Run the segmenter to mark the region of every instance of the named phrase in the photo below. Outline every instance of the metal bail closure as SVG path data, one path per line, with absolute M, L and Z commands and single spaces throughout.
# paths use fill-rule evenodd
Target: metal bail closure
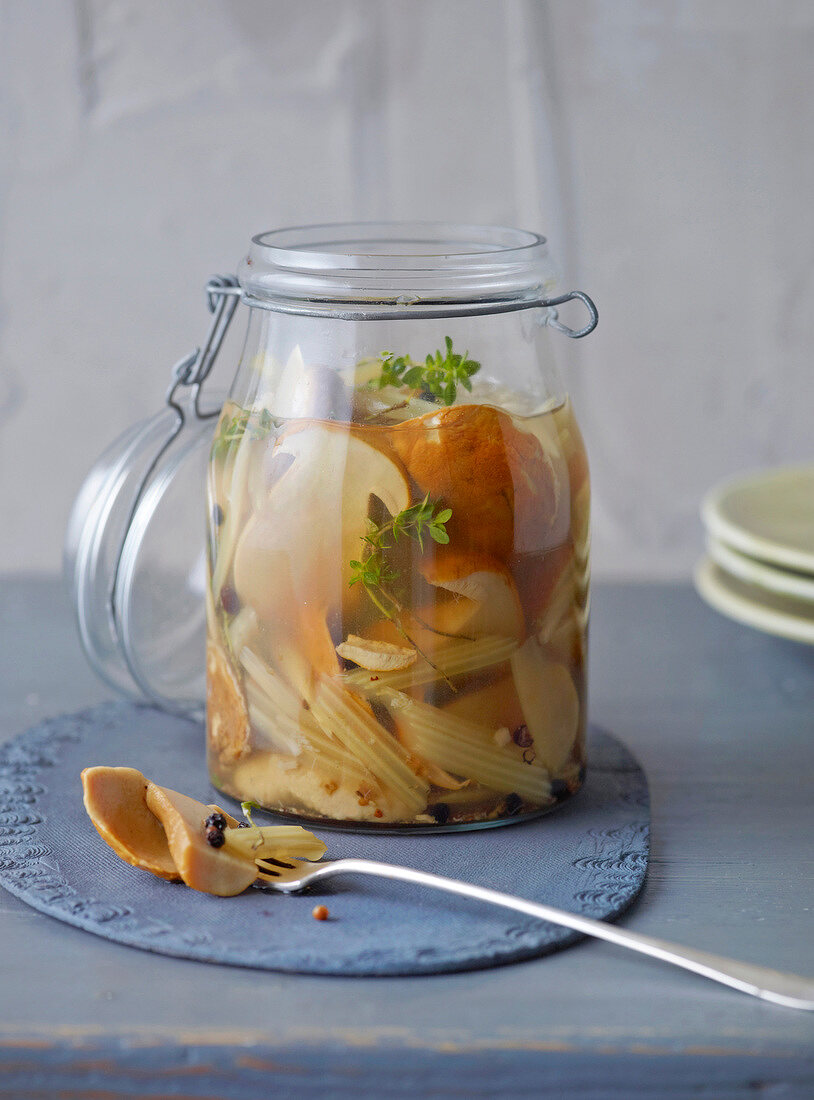
M 573 339 L 580 339 L 592 333 L 597 326 L 599 318 L 597 307 L 591 298 L 585 293 L 581 291 L 571 291 L 563 295 L 553 298 L 541 300 L 533 304 L 548 308 L 552 310 L 547 321 L 547 326 Z M 579 300 L 585 305 L 589 313 L 588 323 L 580 329 L 575 330 L 559 321 L 556 307 L 572 300 Z
M 240 299 L 241 291 L 234 276 L 215 276 L 206 286 L 208 308 L 213 315 L 205 343 L 174 364 L 162 411 L 130 429 L 107 450 L 90 471 L 75 501 L 66 537 L 65 572 L 73 597 L 82 646 L 95 672 L 117 692 L 182 715 L 200 713 L 205 693 L 204 670 L 206 569 L 204 529 L 206 469 L 214 418 L 219 415 L 221 401 L 209 399 L 208 408 L 201 406 L 202 388 L 212 369 Z

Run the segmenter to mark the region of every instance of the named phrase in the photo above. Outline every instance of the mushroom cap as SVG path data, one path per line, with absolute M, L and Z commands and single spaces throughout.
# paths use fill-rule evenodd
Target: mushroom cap
M 446 527 L 452 546 L 506 559 L 511 552 L 531 552 L 544 546 L 557 520 L 565 470 L 554 431 L 546 448 L 537 433 L 520 430 L 509 415 L 488 405 L 461 405 L 441 409 L 399 425 L 390 435 L 390 443 L 421 490 L 453 510 Z
M 452 549 L 443 555 L 426 559 L 422 566 L 422 574 L 429 584 L 454 594 L 457 598 L 451 611 L 445 613 L 443 604 L 439 606 L 439 622 L 429 624 L 445 630 L 451 621 L 455 621 L 457 632 L 477 638 L 492 635 L 521 639 L 525 631 L 524 613 L 511 573 L 500 561 L 482 553 L 461 552 Z
M 257 879 L 258 869 L 254 863 L 235 856 L 225 849 L 212 847 L 205 837 L 205 818 L 215 809 L 173 790 L 149 783 L 146 794 L 147 805 L 163 827 L 170 852 L 181 878 L 191 888 L 219 896 L 231 896 L 241 893 Z M 238 824 L 230 815 L 224 814 L 229 825 L 234 827 Z
M 147 805 L 146 794 L 149 782 L 140 771 L 127 767 L 96 766 L 84 769 L 81 774 L 84 805 L 91 820 L 102 838 L 124 861 L 169 881 L 180 881 L 181 877 L 169 847 L 164 829 Z

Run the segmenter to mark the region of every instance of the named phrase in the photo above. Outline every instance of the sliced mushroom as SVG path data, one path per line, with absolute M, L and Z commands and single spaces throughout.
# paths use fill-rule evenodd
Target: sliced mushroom
M 407 478 L 399 463 L 343 426 L 308 423 L 280 438 L 275 449 L 294 459 L 268 493 L 264 505 L 249 519 L 238 543 L 234 566 L 235 586 L 242 604 L 253 608 L 266 629 L 271 629 L 270 645 L 293 666 L 289 678 L 307 700 L 311 696 L 316 675 L 335 675 L 339 666 L 326 624 L 329 617 L 344 613 L 362 598 L 358 586 L 351 587 L 351 561 L 360 557 L 367 525 L 370 496 L 377 496 L 392 515 L 409 506 L 410 494 Z
M 570 674 L 564 665 L 552 662 L 541 649 L 536 637 L 531 637 L 511 655 L 511 666 L 526 725 L 533 738 L 534 750 L 551 774 L 558 775 L 573 751 L 580 725 L 580 699 Z
M 422 568 L 422 574 L 429 584 L 453 594 L 457 599 L 453 612 L 458 633 L 477 638 L 489 635 L 522 638 L 525 628 L 523 610 L 511 575 L 507 568 L 498 561 L 485 555 L 453 551 L 427 560 Z M 429 624 L 437 627 L 439 621 L 444 623 L 443 629 L 451 625 L 449 618 L 444 619 L 443 603 L 439 608 L 439 620 Z
M 325 844 L 300 826 L 270 826 L 241 829 L 237 820 L 216 805 L 202 803 L 168 788 L 159 787 L 133 768 L 91 767 L 82 772 L 85 808 L 103 840 L 126 862 L 167 880 L 184 882 L 193 889 L 219 896 L 231 896 L 241 892 L 273 868 L 274 858 L 293 856 L 309 860 L 320 859 L 325 853 Z M 207 836 L 214 829 L 214 844 Z M 215 814 L 222 820 L 208 821 Z
M 339 372 L 323 366 L 307 366 L 298 344 L 292 351 L 285 366 L 276 370 L 277 376 L 272 392 L 268 393 L 267 400 L 275 415 L 288 419 L 328 419 L 349 420 L 352 392 Z
M 562 526 L 559 503 L 566 472 L 554 433 L 550 450 L 545 447 L 536 433 L 519 430 L 509 415 L 485 405 L 461 405 L 438 410 L 402 424 L 392 432 L 392 445 L 421 490 L 453 510 L 446 527 L 451 547 L 489 554 L 505 561 L 512 552 L 534 552 L 553 544 L 555 530 Z
M 205 831 L 205 819 L 213 808 L 175 791 L 149 782 L 146 793 L 147 806 L 163 828 L 171 856 L 183 881 L 193 889 L 219 896 L 232 896 L 242 892 L 256 880 L 259 870 L 254 862 L 234 855 L 226 849 L 212 847 L 207 841 Z M 224 814 L 229 825 L 236 827 L 238 822 Z
M 180 881 L 181 877 L 169 847 L 164 829 L 147 805 L 146 794 L 149 783 L 141 772 L 133 768 L 96 766 L 84 769 L 81 774 L 86 812 L 101 836 L 123 861 L 170 881 Z
M 207 734 L 210 748 L 224 763 L 232 764 L 250 749 L 250 735 L 248 711 L 243 689 L 227 655 L 221 646 L 210 637 L 207 641 Z
M 542 627 L 545 621 L 551 623 L 553 613 L 559 618 L 563 612 L 575 604 L 577 597 L 573 547 L 569 542 L 544 554 L 523 557 L 514 561 L 512 567 L 513 577 L 531 628 Z
M 587 455 L 583 439 L 574 415 L 570 399 L 567 399 L 563 405 L 553 414 L 564 460 L 567 464 L 572 500 L 588 479 L 589 473 Z

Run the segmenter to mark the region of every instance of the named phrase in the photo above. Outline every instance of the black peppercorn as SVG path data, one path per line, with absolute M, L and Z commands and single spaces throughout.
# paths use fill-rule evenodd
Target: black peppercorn
M 220 830 L 227 828 L 227 821 L 225 815 L 217 811 L 209 815 L 205 820 L 205 826 L 213 826 Z
M 506 796 L 504 807 L 504 812 L 505 816 L 514 816 L 518 814 L 522 805 L 522 800 L 518 794 L 513 792 Z
M 428 812 L 440 826 L 446 824 L 450 815 L 449 805 L 443 802 L 428 805 Z
M 220 596 L 220 603 L 223 610 L 227 615 L 235 615 L 240 608 L 240 601 L 235 589 L 229 586 L 225 586 L 221 589 Z
M 512 740 L 519 748 L 529 748 L 533 743 L 533 738 L 526 724 L 522 724 L 515 729 L 512 734 Z
M 223 830 L 219 829 L 213 825 L 209 825 L 206 829 L 206 840 L 213 848 L 221 848 L 225 842 L 225 838 Z

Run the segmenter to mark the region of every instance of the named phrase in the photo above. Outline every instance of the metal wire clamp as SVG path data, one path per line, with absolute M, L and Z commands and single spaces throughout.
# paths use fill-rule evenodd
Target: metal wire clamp
M 211 277 L 206 287 L 208 309 L 213 315 L 203 348 L 196 348 L 173 365 L 170 384 L 166 393 L 165 403 L 175 414 L 175 420 L 138 483 L 118 550 L 109 593 L 109 614 L 130 674 L 145 696 L 167 709 L 166 700 L 159 699 L 142 674 L 132 646 L 125 595 L 130 583 L 136 554 L 127 552 L 132 540 L 140 534 L 137 515 L 160 462 L 183 429 L 190 413 L 199 422 L 219 416 L 220 408 L 204 411 L 200 406 L 201 388 L 212 369 L 240 299 L 241 291 L 235 276 L 217 276 Z M 182 400 L 181 395 L 185 390 L 188 396 Z
M 571 291 L 558 297 L 541 300 L 537 305 L 548 308 L 552 310 L 547 321 L 547 326 L 573 339 L 579 339 L 590 334 L 596 327 L 598 323 L 598 311 L 596 305 L 588 295 L 580 291 Z M 572 300 L 579 300 L 587 307 L 589 314 L 589 322 L 580 329 L 575 330 L 559 321 L 556 307 Z

